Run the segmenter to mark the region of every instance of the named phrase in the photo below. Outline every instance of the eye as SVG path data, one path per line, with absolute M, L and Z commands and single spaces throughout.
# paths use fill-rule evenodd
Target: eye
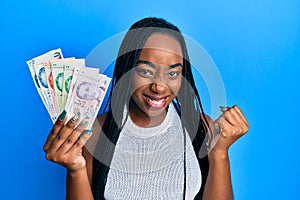
M 172 71 L 168 73 L 168 77 L 171 79 L 176 79 L 180 74 L 181 73 L 176 71 Z
M 137 68 L 136 70 L 139 75 L 146 78 L 150 78 L 154 77 L 154 73 L 150 70 L 146 69 L 141 69 Z

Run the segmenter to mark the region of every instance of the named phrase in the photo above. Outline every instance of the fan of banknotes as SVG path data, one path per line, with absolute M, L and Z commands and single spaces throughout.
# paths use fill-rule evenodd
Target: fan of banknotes
M 98 113 L 110 83 L 111 79 L 104 74 L 100 74 L 98 68 L 85 67 L 85 59 L 64 58 L 61 49 L 55 49 L 32 59 L 27 62 L 34 84 L 54 124 L 58 117 L 65 109 L 70 119 L 74 115 L 80 115 L 80 118 L 88 121 L 88 125 L 86 129 L 90 129 Z

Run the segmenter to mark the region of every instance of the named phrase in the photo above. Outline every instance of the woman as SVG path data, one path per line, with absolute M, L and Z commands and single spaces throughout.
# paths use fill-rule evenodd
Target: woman
M 231 144 L 248 131 L 248 123 L 240 109 L 236 106 L 229 108 L 221 108 L 222 114 L 216 121 L 212 122 L 209 117 L 204 114 L 199 95 L 194 82 L 185 42 L 178 28 L 162 19 L 152 18 L 145 18 L 133 24 L 122 42 L 116 62 L 113 77 L 113 83 L 108 112 L 100 116 L 95 123 L 92 138 L 90 132 L 81 134 L 86 126 L 85 122 L 78 124 L 79 116 L 75 116 L 70 121 L 66 122 L 66 115 L 64 111 L 53 127 L 44 146 L 47 159 L 65 166 L 68 170 L 67 177 L 67 199 L 229 199 L 233 198 L 230 174 L 228 151 Z

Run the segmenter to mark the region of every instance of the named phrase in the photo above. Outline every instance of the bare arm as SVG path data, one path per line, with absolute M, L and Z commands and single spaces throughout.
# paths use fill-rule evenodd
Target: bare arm
M 82 152 L 83 147 L 91 135 L 91 132 L 83 131 L 87 125 L 84 121 L 80 123 L 79 115 L 75 116 L 65 124 L 67 118 L 64 112 L 54 125 L 50 133 L 44 146 L 44 150 L 46 154 L 46 159 L 59 164 L 67 168 L 67 186 L 66 199 L 79 200 L 92 200 L 93 197 L 87 171 L 87 160 L 83 157 Z
M 74 172 L 69 170 L 67 170 L 67 176 L 66 181 L 67 185 L 66 186 L 66 199 L 83 199 L 90 200 L 94 199 L 92 193 L 91 189 L 92 179 L 92 169 L 93 157 L 85 147 L 83 147 L 82 152 L 82 154 L 86 161 L 86 167 L 80 170 Z M 92 140 L 95 134 L 92 135 L 90 140 L 88 141 Z
M 209 173 L 207 178 L 203 196 L 203 200 L 209 199 L 210 200 L 229 200 L 233 199 L 232 186 L 231 182 L 230 169 L 229 161 L 228 152 L 218 152 L 213 150 L 210 154 L 209 163 L 210 167 L 209 168 Z
M 209 171 L 205 187 L 203 196 L 203 200 L 232 200 L 233 198 L 230 170 L 230 165 L 228 153 L 229 146 L 248 131 L 248 127 L 249 125 L 242 112 L 237 106 L 235 106 L 231 108 L 223 108 L 221 109 L 223 113 L 213 124 L 215 129 L 219 133 L 216 138 L 216 141 L 213 142 L 213 146 L 209 154 Z
M 87 170 L 86 168 L 82 168 L 82 169 L 76 171 L 72 171 L 68 170 L 67 175 L 67 184 L 66 188 L 67 190 L 66 195 L 66 199 L 69 200 L 92 200 L 94 199 L 92 194 L 91 187 L 88 177 Z

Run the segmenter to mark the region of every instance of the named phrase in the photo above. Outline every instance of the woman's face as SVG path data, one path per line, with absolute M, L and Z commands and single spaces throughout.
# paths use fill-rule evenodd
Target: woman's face
M 170 104 L 177 94 L 181 85 L 183 61 L 181 47 L 177 40 L 170 36 L 156 33 L 152 35 L 148 38 L 142 51 L 141 52 L 137 65 L 134 72 L 132 90 L 133 94 L 132 95 L 133 104 L 130 108 L 130 113 L 131 117 L 136 116 L 141 117 L 146 114 L 149 117 L 160 117 L 164 118 L 166 107 Z

